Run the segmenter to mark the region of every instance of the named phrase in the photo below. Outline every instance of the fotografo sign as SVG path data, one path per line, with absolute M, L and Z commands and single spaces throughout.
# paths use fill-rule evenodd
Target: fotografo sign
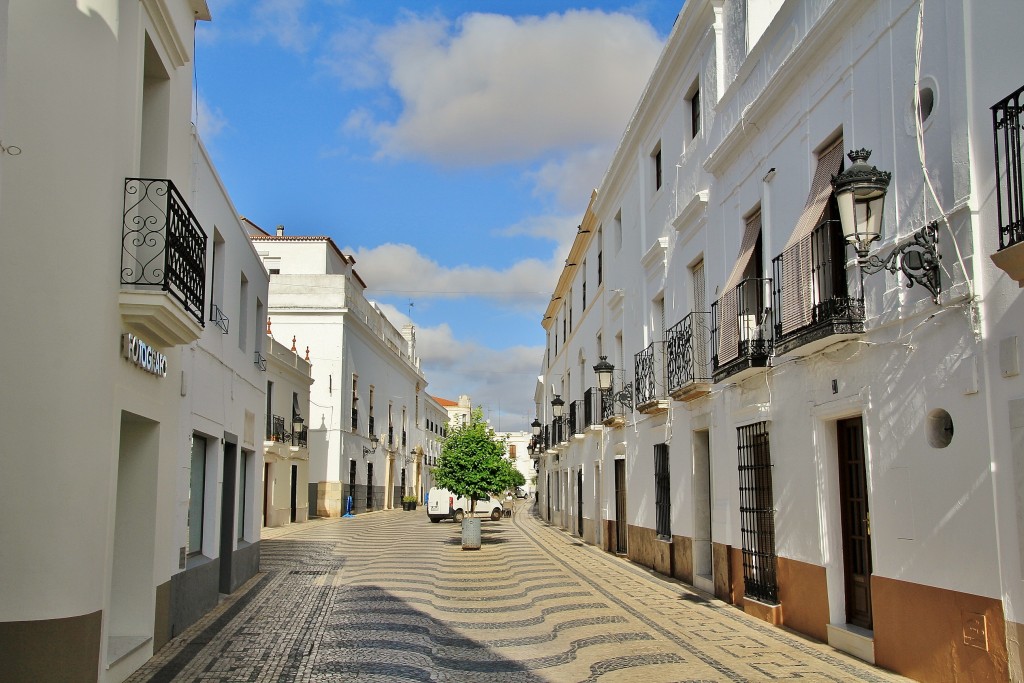
M 160 377 L 165 377 L 167 373 L 167 357 L 152 346 L 143 341 L 131 333 L 123 333 L 122 338 L 122 351 L 124 356 L 129 362 L 150 373 Z

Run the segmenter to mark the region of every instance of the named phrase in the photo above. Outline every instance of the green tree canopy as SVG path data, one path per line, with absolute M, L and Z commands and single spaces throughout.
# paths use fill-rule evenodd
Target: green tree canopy
M 472 412 L 469 422 L 451 427 L 442 444 L 442 452 L 432 473 L 437 486 L 448 490 L 457 496 L 470 498 L 471 512 L 475 509 L 475 499 L 503 492 L 514 487 L 524 476 L 504 457 L 505 445 L 484 420 L 482 410 L 478 408 Z

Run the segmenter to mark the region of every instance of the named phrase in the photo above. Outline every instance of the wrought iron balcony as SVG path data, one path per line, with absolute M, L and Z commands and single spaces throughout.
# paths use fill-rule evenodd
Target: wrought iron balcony
M 666 354 L 668 389 L 672 398 L 684 401 L 690 401 L 705 395 L 710 392 L 711 378 L 710 362 L 711 356 L 711 314 L 707 312 L 692 312 L 667 331 Z
M 611 427 L 622 427 L 625 423 L 625 412 L 628 407 L 631 411 L 635 396 L 632 382 L 628 382 L 621 390 L 615 391 L 614 385 L 610 391 L 601 393 L 601 412 L 603 425 Z
M 580 400 L 572 401 L 569 406 L 569 418 L 570 428 L 573 435 L 584 435 L 588 424 L 584 418 L 585 408 L 585 402 L 581 398 Z
M 292 434 L 291 437 L 291 445 L 296 447 L 303 448 L 308 447 L 308 427 L 303 426 L 301 430 Z
M 825 220 L 808 235 L 773 260 L 774 281 L 772 319 L 776 355 L 789 354 L 801 356 L 810 354 L 838 341 L 860 336 L 864 331 L 865 308 L 862 298 L 850 296 L 846 267 L 846 244 L 838 221 Z
M 567 430 L 565 428 L 565 417 L 557 417 L 552 420 L 550 427 L 551 447 L 556 446 L 568 440 Z
M 584 397 L 583 401 L 584 405 L 584 425 L 591 426 L 601 425 L 603 421 L 602 412 L 602 402 L 603 396 L 598 388 L 593 387 L 584 391 Z
M 279 442 L 284 442 L 286 433 L 285 426 L 285 421 L 283 416 L 273 415 L 271 421 L 271 430 L 268 436 L 270 441 Z
M 637 411 L 644 413 L 658 413 L 667 410 L 669 403 L 667 384 L 667 370 L 665 360 L 665 341 L 653 342 L 645 349 L 635 354 L 635 396 Z
M 992 257 L 993 262 L 1020 285 L 1024 287 L 1024 144 L 1021 127 L 1024 122 L 1024 85 L 992 107 L 996 174 L 996 200 L 998 209 L 999 249 Z
M 716 384 L 731 378 L 738 381 L 769 366 L 774 346 L 773 332 L 771 324 L 771 310 L 767 305 L 769 300 L 772 280 L 768 278 L 751 278 L 742 281 L 733 289 L 712 304 L 712 351 L 713 379 Z
M 121 268 L 121 286 L 133 290 L 149 290 L 165 292 L 176 300 L 200 327 L 204 326 L 206 252 L 207 236 L 192 211 L 171 180 L 160 179 L 126 178 L 124 185 Z

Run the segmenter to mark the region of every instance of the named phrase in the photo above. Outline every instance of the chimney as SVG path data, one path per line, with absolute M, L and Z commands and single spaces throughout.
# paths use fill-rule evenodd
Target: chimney
M 285 229 L 283 225 L 277 225 L 276 230 L 276 235 L 279 236 L 284 236 L 284 233 Z

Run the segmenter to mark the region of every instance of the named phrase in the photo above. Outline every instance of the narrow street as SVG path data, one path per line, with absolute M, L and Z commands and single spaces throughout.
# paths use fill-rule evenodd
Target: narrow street
M 532 515 L 532 506 L 522 504 L 512 519 L 482 522 L 483 548 L 478 551 L 462 551 L 459 527 L 451 522 L 429 523 L 423 510 L 377 512 L 346 519 L 322 519 L 266 532 L 262 545 L 262 572 L 190 629 L 173 640 L 129 681 L 434 681 L 483 682 L 576 681 L 888 681 L 905 680 L 819 644 L 755 620 L 735 608 L 566 536 Z

